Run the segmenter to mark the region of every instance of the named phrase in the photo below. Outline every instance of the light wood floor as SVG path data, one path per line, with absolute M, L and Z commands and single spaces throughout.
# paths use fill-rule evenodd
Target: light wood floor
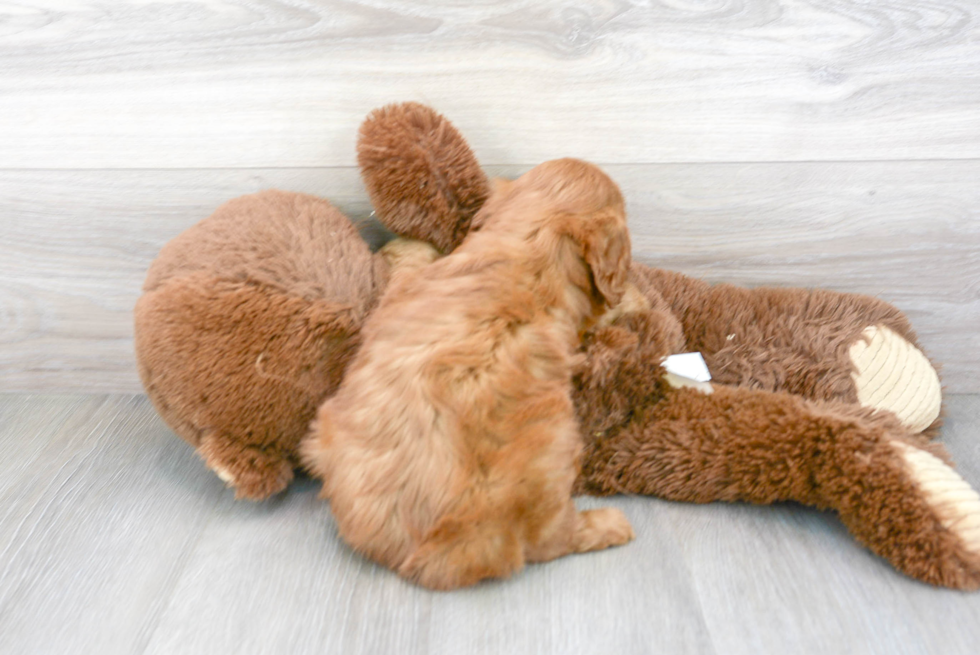
M 317 485 L 307 478 L 273 501 L 256 504 L 240 502 L 159 419 L 144 396 L 16 395 L 0 396 L 0 653 L 120 653 L 177 654 L 216 653 L 363 654 L 602 653 L 739 654 L 974 654 L 980 641 L 980 596 L 930 587 L 901 576 L 852 540 L 834 515 L 796 506 L 688 505 L 641 497 L 580 500 L 581 505 L 614 504 L 629 514 L 638 538 L 625 547 L 529 567 L 514 579 L 447 594 L 424 591 L 352 553 L 338 540 L 327 505 L 316 497 Z M 968 482 L 980 487 L 980 396 L 951 396 L 944 440 Z

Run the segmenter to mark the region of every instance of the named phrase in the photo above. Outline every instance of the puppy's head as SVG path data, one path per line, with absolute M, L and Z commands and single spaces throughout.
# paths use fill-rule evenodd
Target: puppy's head
M 608 307 L 618 305 L 625 291 L 631 259 L 631 246 L 626 223 L 623 197 L 617 185 L 596 166 L 577 159 L 560 159 L 543 163 L 513 182 L 499 181 L 485 208 L 480 227 L 505 222 L 521 222 L 520 227 L 533 234 L 541 230 L 553 231 L 557 236 L 569 238 L 578 245 L 580 254 L 589 268 L 595 292 Z M 519 228 L 514 224 L 500 227 Z

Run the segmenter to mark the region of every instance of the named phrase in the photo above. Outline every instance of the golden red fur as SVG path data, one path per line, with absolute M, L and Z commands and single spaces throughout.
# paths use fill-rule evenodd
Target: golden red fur
M 634 536 L 627 520 L 617 509 L 577 512 L 570 497 L 582 445 L 571 397 L 571 378 L 582 334 L 606 308 L 618 304 L 626 289 L 631 250 L 620 191 L 606 175 L 590 164 L 569 159 L 543 163 L 514 182 L 500 182 L 473 223 L 478 226 L 452 254 L 429 265 L 395 276 L 363 332 L 363 341 L 337 393 L 320 407 L 313 431 L 303 445 L 304 462 L 322 481 L 343 538 L 359 551 L 429 588 L 446 589 L 473 584 L 484 578 L 506 577 L 528 563 L 625 543 Z

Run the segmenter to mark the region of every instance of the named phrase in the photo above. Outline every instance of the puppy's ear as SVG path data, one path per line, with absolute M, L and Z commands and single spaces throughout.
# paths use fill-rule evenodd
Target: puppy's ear
M 619 305 L 626 290 L 628 273 L 631 261 L 631 244 L 623 216 L 618 212 L 611 210 L 605 210 L 598 214 L 594 215 L 588 230 L 584 233 L 582 241 L 585 260 L 591 270 L 595 286 L 608 307 Z

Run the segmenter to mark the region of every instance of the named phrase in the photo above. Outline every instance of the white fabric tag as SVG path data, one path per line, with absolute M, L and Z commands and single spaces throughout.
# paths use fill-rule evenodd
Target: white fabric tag
M 698 352 L 671 355 L 664 359 L 662 364 L 667 371 L 677 376 L 690 379 L 699 382 L 710 382 L 711 376 L 702 355 Z

